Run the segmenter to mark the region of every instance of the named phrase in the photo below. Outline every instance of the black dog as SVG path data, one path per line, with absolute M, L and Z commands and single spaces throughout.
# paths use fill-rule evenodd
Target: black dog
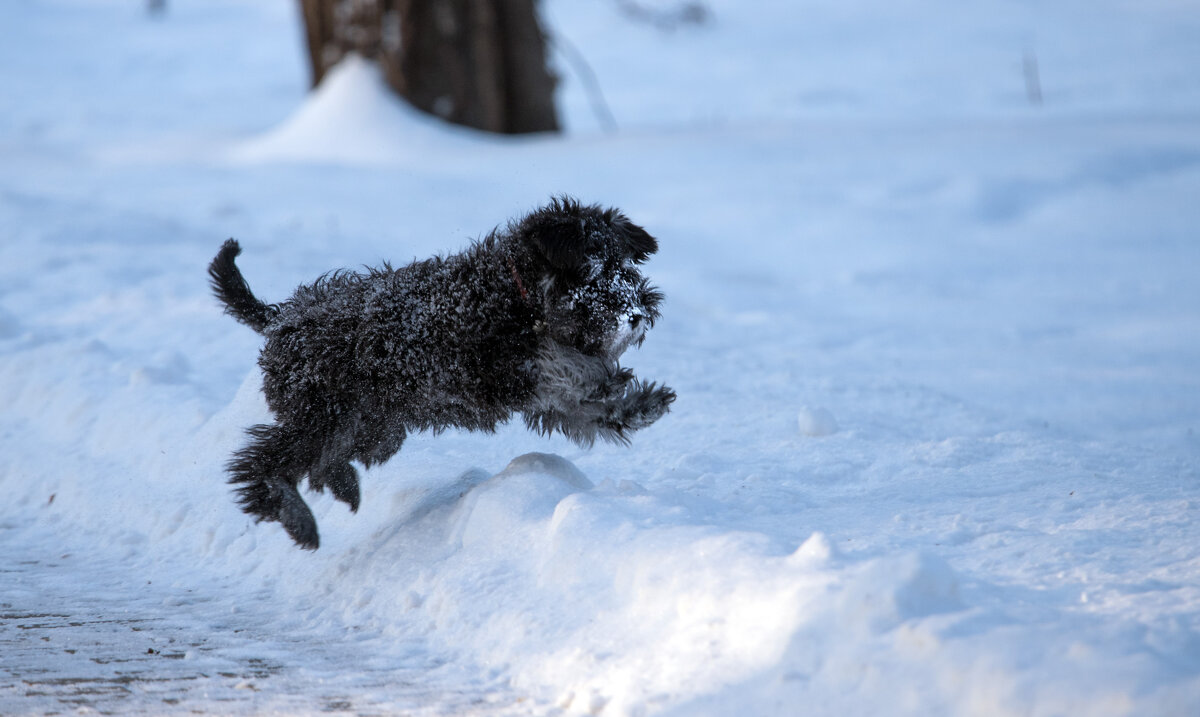
M 290 300 L 273 306 L 255 298 L 233 261 L 241 251 L 235 239 L 227 240 L 209 267 L 212 287 L 230 315 L 267 337 L 259 358 L 266 398 L 277 422 L 248 429 L 252 439 L 227 465 L 244 511 L 262 520 L 278 520 L 301 548 L 317 549 L 319 541 L 315 519 L 296 488 L 306 474 L 313 490 L 329 488 L 337 499 L 357 510 L 360 494 L 353 459 L 368 467 L 386 461 L 399 450 L 408 432 L 452 428 L 491 431 L 520 411 L 528 427 L 544 434 L 558 431 L 579 444 L 591 445 L 596 438 L 628 443 L 628 434 L 660 419 L 676 396 L 671 389 L 641 382 L 617 360 L 630 345 L 640 345 L 663 297 L 636 268 L 658 249 L 656 240 L 618 211 L 583 205 L 564 197 L 491 234 L 459 254 L 361 273 L 337 271 L 297 290 Z

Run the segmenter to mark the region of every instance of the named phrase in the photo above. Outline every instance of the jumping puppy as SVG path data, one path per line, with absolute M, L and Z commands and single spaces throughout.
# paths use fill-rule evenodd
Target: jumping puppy
M 266 337 L 259 359 L 265 396 L 276 423 L 248 428 L 251 440 L 227 465 L 244 511 L 262 520 L 279 521 L 299 547 L 315 550 L 320 543 L 315 519 L 297 489 L 305 475 L 312 490 L 328 489 L 355 512 L 361 499 L 354 459 L 369 467 L 395 455 L 409 432 L 453 428 L 490 431 L 520 412 L 529 428 L 545 434 L 557 431 L 582 446 L 597 439 L 628 443 L 630 433 L 653 423 L 665 413 L 676 396 L 670 388 L 640 381 L 617 361 L 630 345 L 640 345 L 658 315 L 662 296 L 636 268 L 658 249 L 654 238 L 619 212 L 562 198 L 479 240 L 462 253 L 420 261 L 395 270 L 389 265 L 363 273 L 340 271 L 325 275 L 281 304 L 267 304 L 255 298 L 234 262 L 241 249 L 234 239 L 227 240 L 209 267 L 212 287 L 227 313 Z

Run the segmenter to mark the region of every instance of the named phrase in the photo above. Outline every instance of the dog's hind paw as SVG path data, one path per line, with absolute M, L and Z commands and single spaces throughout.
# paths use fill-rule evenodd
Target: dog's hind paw
M 310 550 L 316 550 L 319 546 L 319 536 L 315 519 L 311 511 L 296 489 L 290 486 L 281 486 L 280 499 L 279 520 L 289 535 L 299 547 Z
M 360 492 L 357 473 L 354 467 L 348 462 L 342 462 L 325 465 L 309 474 L 309 486 L 315 490 L 322 491 L 327 485 L 337 500 L 347 504 L 353 512 L 357 512 L 360 502 Z
M 356 513 L 360 504 L 360 491 L 356 474 L 351 466 L 346 465 L 350 469 L 347 474 L 341 478 L 329 481 L 329 485 L 334 498 L 348 505 L 351 511 Z

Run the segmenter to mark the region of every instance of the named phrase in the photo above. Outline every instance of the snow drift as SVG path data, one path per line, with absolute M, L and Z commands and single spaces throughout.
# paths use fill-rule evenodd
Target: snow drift
M 449 130 L 436 119 L 416 110 L 398 98 L 387 88 L 378 66 L 352 54 L 332 68 L 324 80 L 289 118 L 264 134 L 239 144 L 229 151 L 228 158 L 236 162 L 307 162 L 364 165 L 399 164 L 419 156 L 430 157 L 444 147 L 472 143 L 470 130 Z

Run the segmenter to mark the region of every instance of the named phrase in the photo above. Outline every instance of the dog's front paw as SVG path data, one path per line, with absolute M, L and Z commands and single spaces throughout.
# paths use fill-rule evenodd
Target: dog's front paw
M 670 406 L 676 398 L 675 392 L 667 386 L 657 386 L 653 382 L 638 386 L 636 391 L 630 396 L 623 422 L 630 430 L 636 430 L 651 425 L 668 412 Z
M 631 382 L 636 383 L 633 370 L 628 368 L 618 368 L 607 376 L 605 380 L 597 387 L 590 399 L 594 401 L 606 401 L 619 398 L 627 393 Z

